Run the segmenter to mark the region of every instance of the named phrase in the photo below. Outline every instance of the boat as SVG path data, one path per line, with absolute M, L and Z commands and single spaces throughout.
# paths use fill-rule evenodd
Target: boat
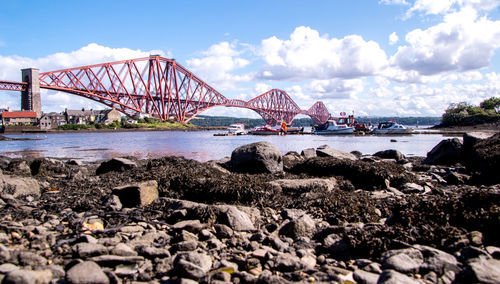
M 228 131 L 228 135 L 246 135 L 247 133 L 247 132 L 243 123 L 234 123 L 229 126 L 227 130 Z
M 258 126 L 249 131 L 250 134 L 255 135 L 279 135 L 281 131 L 281 128 L 277 126 L 273 127 L 269 125 L 264 125 L 266 126 Z
M 405 126 L 394 121 L 383 121 L 378 123 L 378 125 L 373 131 L 374 134 L 410 134 L 414 131 L 413 130 L 412 128 L 408 128 Z
M 329 119 L 326 123 L 320 126 L 316 127 L 313 133 L 317 135 L 328 135 L 347 134 L 353 134 L 354 132 L 354 127 L 347 124 L 339 124 L 333 119 Z
M 248 134 L 248 133 L 245 128 L 244 124 L 240 123 L 234 123 L 236 124 L 232 124 L 227 128 L 227 132 L 221 133 L 215 133 L 214 136 L 229 136 L 240 135 L 244 135 Z
M 367 134 L 372 132 L 374 128 L 372 124 L 370 123 L 355 123 L 354 125 L 355 131 L 356 133 L 361 134 Z

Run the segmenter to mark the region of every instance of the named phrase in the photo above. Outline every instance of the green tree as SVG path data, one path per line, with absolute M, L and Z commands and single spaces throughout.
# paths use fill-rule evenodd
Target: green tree
M 500 106 L 500 98 L 490 97 L 492 98 L 487 99 L 480 103 L 480 107 L 486 110 L 492 110 Z

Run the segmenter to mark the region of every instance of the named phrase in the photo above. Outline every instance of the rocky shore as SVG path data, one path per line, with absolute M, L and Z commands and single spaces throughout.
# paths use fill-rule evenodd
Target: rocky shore
M 125 157 L 97 163 L 83 163 L 77 160 L 59 160 L 47 158 L 28 160 L 0 157 L 0 277 L 2 283 L 278 283 L 298 282 L 321 283 L 500 283 L 500 132 L 490 137 L 466 133 L 463 139 L 444 139 L 424 157 L 406 157 L 394 149 L 367 155 L 358 152 L 344 153 L 327 146 L 282 155 L 274 145 L 264 142 L 245 145 L 234 150 L 230 158 L 202 163 L 180 157 L 168 157 L 152 160 L 137 160 Z

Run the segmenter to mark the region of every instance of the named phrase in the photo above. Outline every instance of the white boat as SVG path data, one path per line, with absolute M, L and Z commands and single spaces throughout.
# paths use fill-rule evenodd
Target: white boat
M 346 125 L 347 124 L 337 124 L 335 120 L 331 119 L 332 120 L 329 120 L 323 125 L 315 129 L 314 134 L 321 135 L 328 135 L 347 134 L 353 134 L 354 132 L 354 127 Z
M 244 124 L 240 123 L 236 123 L 230 125 L 227 130 L 228 131 L 228 135 L 246 135 L 247 133 L 247 131 L 245 129 L 245 128 Z
M 384 122 L 379 122 L 378 127 L 374 128 L 372 133 L 377 134 L 410 134 L 414 131 L 413 130 L 412 128 L 408 128 L 405 126 L 401 124 L 399 124 L 393 121 L 382 121 Z

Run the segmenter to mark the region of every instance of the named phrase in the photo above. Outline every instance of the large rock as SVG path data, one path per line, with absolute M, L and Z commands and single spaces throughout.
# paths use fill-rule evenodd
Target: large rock
M 339 159 L 357 160 L 357 157 L 353 154 L 333 149 L 329 146 L 327 145 L 323 145 L 319 147 L 318 147 L 316 151 L 317 156 L 320 157 L 331 157 Z
M 377 282 L 377 284 L 398 284 L 402 283 L 409 284 L 421 284 L 421 282 L 415 279 L 409 277 L 404 274 L 398 272 L 394 270 L 384 270 L 380 276 Z
M 128 159 L 124 158 L 113 158 L 113 159 L 101 163 L 99 167 L 97 168 L 96 172 L 97 176 L 105 173 L 114 171 L 117 172 L 122 172 L 137 167 L 136 163 Z
M 282 156 L 278 148 L 269 142 L 257 142 L 250 144 L 244 145 L 237 148 L 232 152 L 231 159 L 231 165 L 233 170 L 238 172 L 257 173 L 277 173 L 283 171 L 283 163 Z
M 38 181 L 32 178 L 26 177 L 13 176 L 3 175 L 0 172 L 0 193 L 4 194 L 9 194 L 16 198 L 16 197 L 21 196 L 28 195 L 35 196 L 39 197 L 41 193 L 40 188 Z
M 198 280 L 204 276 L 211 269 L 212 265 L 212 260 L 210 256 L 206 254 L 194 252 L 188 252 L 186 253 L 182 253 L 177 255 L 174 260 L 173 263 L 174 268 L 172 272 L 178 276 L 185 277 Z
M 42 270 L 36 271 L 21 269 L 16 270 L 12 271 L 6 275 L 2 282 L 6 284 L 14 283 L 19 284 L 29 284 L 33 283 L 40 284 L 49 284 L 53 276 L 51 270 Z
M 290 152 L 289 152 L 282 157 L 283 159 L 283 161 L 284 169 L 287 170 L 291 169 L 292 167 L 306 159 L 304 156 L 298 154 L 297 152 L 292 151 Z
M 500 283 L 500 261 L 495 259 L 489 259 L 482 257 L 473 260 L 468 263 L 468 268 L 471 274 L 471 282 L 478 282 L 483 283 L 496 284 Z
M 397 161 L 401 161 L 401 160 L 405 159 L 405 156 L 399 151 L 392 149 L 388 150 L 386 150 L 377 152 L 372 156 L 376 156 L 380 158 L 387 159 L 393 159 Z
M 294 219 L 289 222 L 284 224 L 279 231 L 279 234 L 290 238 L 295 239 L 302 237 L 312 237 L 316 230 L 316 225 L 313 219 L 307 214 L 304 214 L 298 218 Z
M 158 197 L 158 184 L 155 180 L 151 180 L 138 183 L 121 186 L 113 189 L 113 193 L 119 197 L 121 204 L 125 207 L 143 207 L 148 205 L 155 201 Z
M 498 133 L 493 136 L 474 143 L 471 150 L 469 154 L 470 158 L 465 161 L 466 166 L 471 170 L 479 172 L 480 177 L 480 181 L 484 183 L 490 183 L 494 184 L 500 182 L 500 175 L 498 174 L 500 171 L 500 133 Z
M 451 165 L 461 161 L 463 143 L 457 138 L 452 138 L 454 139 L 449 139 L 443 140 L 434 147 L 431 151 L 427 153 L 427 157 L 421 162 L 425 164 L 442 165 Z
M 68 270 L 66 274 L 66 280 L 68 283 L 79 284 L 106 284 L 110 283 L 109 279 L 99 265 L 94 262 L 90 261 L 86 261 L 75 265 Z

